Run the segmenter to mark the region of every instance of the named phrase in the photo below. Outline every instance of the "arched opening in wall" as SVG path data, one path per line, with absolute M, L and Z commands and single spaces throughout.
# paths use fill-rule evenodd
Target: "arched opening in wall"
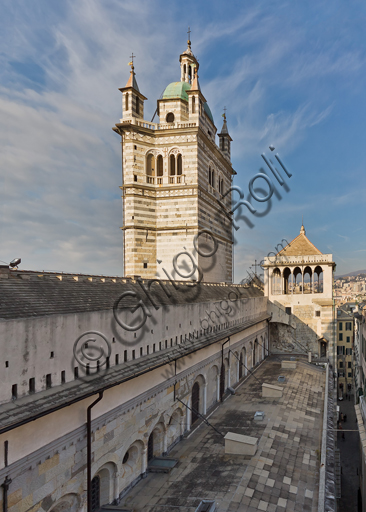
M 292 292 L 296 294 L 298 293 L 302 293 L 302 273 L 300 268 L 298 267 L 296 267 L 293 272 L 293 280 L 294 292 Z
M 125 110 L 128 111 L 129 109 L 129 95 L 130 94 L 126 93 L 125 98 Z
M 192 66 L 188 65 L 188 73 L 189 83 L 191 83 L 192 79 Z
M 195 113 L 196 111 L 195 98 L 193 95 L 192 100 L 192 113 Z
M 123 456 L 120 474 L 122 478 L 122 490 L 128 487 L 135 479 L 139 477 L 142 471 L 142 454 L 144 445 L 142 441 L 138 440 L 133 443 L 128 449 Z
M 211 184 L 214 189 L 215 186 L 215 173 L 213 169 L 212 168 L 211 182 L 212 182 Z
M 239 376 L 240 360 L 239 353 L 237 352 L 235 352 L 232 360 L 235 363 L 231 365 L 233 366 L 232 367 L 231 384 L 236 383 L 238 382 L 240 378 Z
M 176 165 L 175 159 L 175 155 L 173 154 L 171 155 L 170 156 L 170 173 L 169 171 L 170 176 L 175 176 L 176 172 L 175 163 Z
M 147 453 L 147 458 L 148 462 L 153 459 L 154 455 L 154 430 L 150 435 L 148 440 Z
M 114 462 L 108 462 L 101 467 L 94 476 L 92 483 L 92 498 L 94 492 L 95 498 L 95 504 L 99 500 L 100 506 L 108 504 L 112 502 L 114 498 L 113 494 L 114 490 L 114 476 L 116 472 L 116 466 Z M 99 508 L 96 508 L 95 511 L 99 511 Z
M 175 118 L 174 113 L 171 113 L 171 112 L 166 115 L 166 122 L 169 123 L 174 123 Z
M 259 349 L 262 353 L 262 355 L 261 359 L 262 361 L 265 357 L 265 352 L 263 336 L 261 336 L 260 339 L 260 345 Z
M 78 512 L 80 509 L 80 497 L 75 494 L 71 493 L 64 496 L 57 501 L 48 512 Z
M 146 170 L 146 174 L 149 176 L 155 176 L 155 159 L 154 155 L 150 153 L 150 154 L 147 155 Z
M 253 356 L 253 367 L 257 364 L 258 360 L 258 352 L 257 354 L 258 346 L 258 342 L 256 338 L 254 345 Z
M 192 388 L 191 402 L 192 406 L 192 424 L 194 424 L 196 420 L 197 421 L 199 417 L 198 412 L 199 414 L 200 402 L 200 387 L 198 382 L 195 382 Z
M 215 365 L 210 368 L 208 372 L 207 383 L 207 408 L 209 409 L 213 404 L 217 402 L 220 396 L 220 390 L 219 371 L 218 367 Z
M 272 276 L 272 294 L 275 295 L 280 294 L 281 292 L 281 273 L 279 268 L 275 268 L 273 271 Z
M 320 342 L 320 357 L 322 358 L 326 358 L 327 356 L 327 343 L 325 339 L 321 339 Z
M 304 270 L 304 293 L 312 293 L 312 271 L 310 267 L 308 265 Z
M 162 175 L 163 177 L 163 159 L 162 155 L 158 155 L 157 160 L 157 176 L 161 177 Z
M 242 350 L 240 354 L 239 365 L 239 381 L 243 376 L 243 352 Z
M 314 271 L 314 293 L 323 293 L 324 286 L 323 281 L 323 272 L 322 267 L 318 266 L 317 266 Z
M 212 185 L 212 176 L 211 167 L 209 167 L 208 176 L 209 185 Z
M 140 113 L 140 99 L 136 96 L 135 100 L 136 102 L 136 114 L 139 115 Z
M 99 475 L 97 475 L 92 479 L 91 484 L 91 512 L 98 512 L 100 508 L 101 503 L 100 502 L 100 479 Z
M 179 154 L 177 156 L 177 175 L 182 175 L 182 156 L 183 155 Z
M 246 377 L 248 372 L 247 368 L 248 364 L 247 357 L 247 351 L 245 347 L 244 348 L 243 352 L 244 354 L 244 374 Z
M 174 411 L 170 418 L 168 425 L 167 434 L 167 447 L 169 448 L 176 440 L 180 438 L 181 432 L 181 422 L 183 414 L 182 410 L 179 407 L 178 409 Z
M 183 73 L 184 75 L 183 80 L 186 81 L 186 77 L 187 73 L 186 64 L 184 64 L 183 67 Z
M 254 366 L 253 357 L 254 357 L 253 354 L 253 342 L 250 342 L 249 349 L 250 347 L 250 354 L 249 352 L 250 362 L 250 367 L 252 368 Z
M 286 267 L 283 272 L 283 286 L 284 294 L 288 294 L 291 293 L 290 287 L 289 285 L 289 281 L 291 274 L 290 268 Z

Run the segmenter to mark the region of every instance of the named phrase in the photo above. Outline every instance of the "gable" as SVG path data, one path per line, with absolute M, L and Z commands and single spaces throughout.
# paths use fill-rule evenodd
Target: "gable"
M 301 233 L 291 242 L 282 250 L 276 255 L 281 256 L 295 256 L 316 255 L 320 255 L 322 254 L 309 240 L 304 233 Z

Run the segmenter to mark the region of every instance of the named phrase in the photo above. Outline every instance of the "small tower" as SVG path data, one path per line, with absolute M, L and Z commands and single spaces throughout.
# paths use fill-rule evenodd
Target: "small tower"
M 231 159 L 231 152 L 230 143 L 232 139 L 229 134 L 227 126 L 226 113 L 225 111 L 223 115 L 224 119 L 222 129 L 220 134 L 218 134 L 219 140 L 219 147 L 220 149 L 229 160 Z
M 188 45 L 187 50 L 180 55 L 181 77 L 181 82 L 185 82 L 191 84 L 192 84 L 195 76 L 198 70 L 199 66 L 198 62 L 193 53 L 191 49 L 190 30 L 188 31 L 189 38 L 187 42 Z
M 135 76 L 133 61 L 133 54 L 131 55 L 132 61 L 128 64 L 131 65 L 130 77 L 125 87 L 119 89 L 122 93 L 122 116 L 123 120 L 133 118 L 131 117 L 142 119 L 144 118 L 144 101 L 148 99 L 140 93 Z

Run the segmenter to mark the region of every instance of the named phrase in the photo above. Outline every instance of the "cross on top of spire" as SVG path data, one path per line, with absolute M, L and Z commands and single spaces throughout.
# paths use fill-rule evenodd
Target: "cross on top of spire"
M 137 56 L 133 54 L 133 51 L 132 54 L 130 57 L 131 61 L 129 62 L 129 66 L 130 64 L 132 71 L 134 68 L 134 58 Z
M 191 31 L 189 26 L 188 28 L 188 32 L 187 30 L 188 37 L 188 41 L 187 41 L 189 49 L 191 49 L 191 44 L 190 35 Z
M 226 121 L 226 113 L 227 109 L 225 105 L 223 109 L 224 111 L 224 112 L 223 116 Z

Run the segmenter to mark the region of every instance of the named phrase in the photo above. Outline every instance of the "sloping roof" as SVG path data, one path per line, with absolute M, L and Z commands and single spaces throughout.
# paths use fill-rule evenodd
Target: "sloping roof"
M 316 255 L 320 255 L 322 254 L 306 236 L 305 230 L 302 225 L 299 235 L 280 251 L 277 255 L 280 256 L 295 256 Z
M 135 76 L 135 74 L 132 67 L 129 79 L 125 87 L 126 88 L 130 87 L 134 88 L 137 92 L 140 92 L 139 89 Z
M 0 320 L 50 315 L 79 313 L 112 309 L 115 302 L 125 291 L 133 291 L 148 307 L 152 306 L 139 283 L 132 279 L 117 277 L 118 278 L 95 276 L 79 276 L 77 282 L 74 275 L 65 274 L 61 276 L 56 274 L 29 272 L 15 272 L 11 271 L 8 278 L 0 278 Z M 211 302 L 228 299 L 229 294 L 242 293 L 242 298 L 263 296 L 263 292 L 254 287 L 247 287 L 240 285 L 199 283 L 191 284 L 180 282 L 160 281 L 169 294 L 164 292 L 163 287 L 156 283 L 151 286 L 150 293 L 157 305 L 163 307 L 167 305 Z M 118 304 L 121 308 L 130 307 L 131 297 L 127 297 Z M 148 290 L 148 280 L 143 280 L 142 285 Z

